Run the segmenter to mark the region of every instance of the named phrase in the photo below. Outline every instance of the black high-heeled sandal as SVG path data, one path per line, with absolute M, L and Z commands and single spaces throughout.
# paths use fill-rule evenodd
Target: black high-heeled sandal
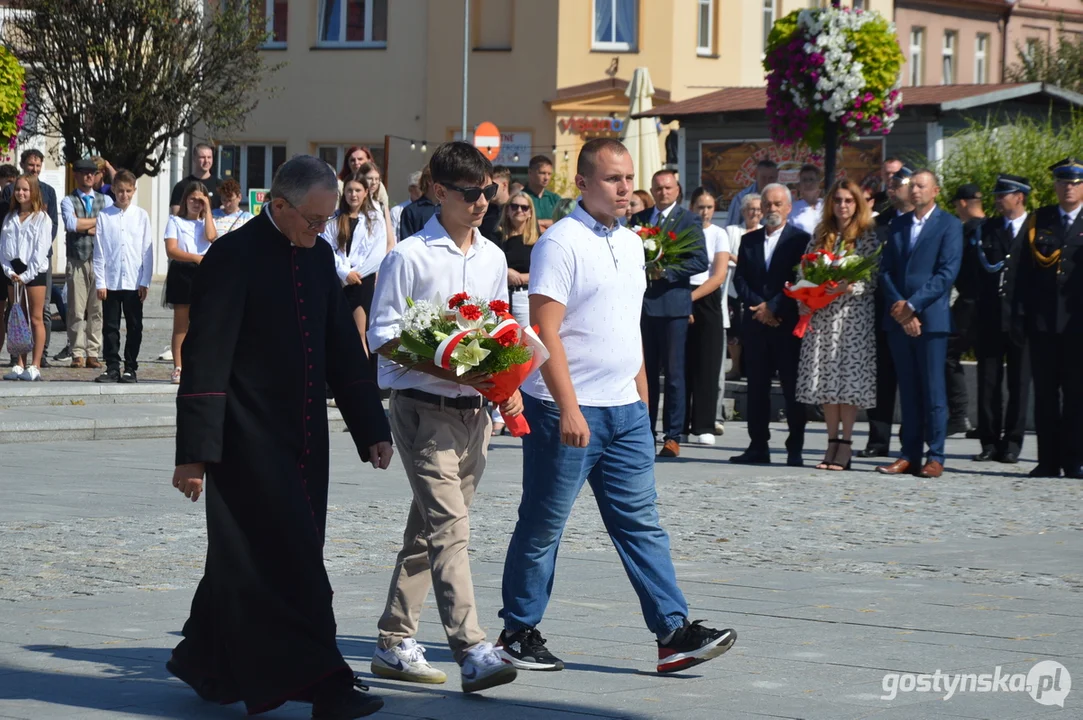
M 828 458 L 826 453 L 825 457 L 821 463 L 815 466 L 815 469 L 822 470 L 831 470 L 833 463 Z M 840 443 L 839 439 L 828 439 L 828 450 L 830 450 L 832 445 Z
M 851 455 L 846 465 L 844 466 L 838 463 L 833 462 L 828 464 L 827 469 L 831 471 L 850 471 L 852 464 L 852 449 L 851 451 Z M 836 440 L 835 442 L 840 445 L 852 446 L 852 440 Z

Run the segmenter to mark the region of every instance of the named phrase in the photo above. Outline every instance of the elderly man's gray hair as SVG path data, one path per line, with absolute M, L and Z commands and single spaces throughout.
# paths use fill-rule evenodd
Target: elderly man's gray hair
M 785 193 L 787 201 L 792 202 L 792 195 L 788 187 L 780 183 L 773 183 L 769 184 L 761 190 L 761 196 L 765 199 L 768 193 L 775 190 L 779 190 Z
M 408 187 L 419 187 L 422 175 L 422 171 L 418 170 L 411 173 L 408 177 Z
M 744 196 L 740 204 L 740 210 L 743 212 L 751 203 L 763 200 L 761 194 L 757 193 L 750 193 Z
M 275 174 L 270 190 L 270 199 L 282 198 L 295 207 L 302 203 L 309 192 L 314 189 L 338 192 L 337 178 L 333 169 L 322 159 L 309 155 L 296 155 L 281 166 Z

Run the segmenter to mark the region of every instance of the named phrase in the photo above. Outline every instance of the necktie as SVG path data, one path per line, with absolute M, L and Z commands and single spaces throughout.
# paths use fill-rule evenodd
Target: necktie
M 1064 230 L 1067 231 L 1071 224 L 1071 219 L 1069 215 L 1065 213 L 1062 213 L 1062 225 Z
M 84 195 L 82 198 L 87 216 L 90 217 L 92 213 L 93 209 L 93 202 L 92 197 Z

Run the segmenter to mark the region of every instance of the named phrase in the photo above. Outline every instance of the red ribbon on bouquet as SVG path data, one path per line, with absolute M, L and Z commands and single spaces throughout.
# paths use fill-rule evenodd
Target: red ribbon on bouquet
M 531 348 L 532 352 L 531 360 L 511 367 L 507 370 L 490 376 L 489 381 L 494 386 L 485 390 L 479 390 L 482 396 L 497 404 L 505 402 L 516 392 L 528 376 L 549 358 L 549 353 L 533 328 L 520 326 L 514 319 L 509 317 L 497 325 L 490 334 L 482 329 L 470 329 L 457 332 L 441 342 L 436 351 L 435 364 L 444 369 L 451 369 L 451 357 L 455 348 L 468 337 L 479 335 L 495 339 L 499 339 L 510 333 L 515 334 L 516 341 Z M 521 437 L 531 431 L 524 414 L 503 417 L 505 426 L 513 437 Z
M 787 283 L 783 290 L 786 295 L 806 305 L 814 312 L 826 307 L 840 297 L 843 293 L 832 293 L 828 290 L 834 290 L 838 287 L 838 283 L 831 281 L 817 286 L 807 281 L 800 281 L 796 284 Z M 793 331 L 793 335 L 799 338 L 803 338 L 811 321 L 812 314 L 801 315 Z

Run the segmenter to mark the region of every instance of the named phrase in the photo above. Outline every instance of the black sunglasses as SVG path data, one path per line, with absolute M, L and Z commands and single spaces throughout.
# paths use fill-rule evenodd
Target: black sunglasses
M 526 213 L 531 211 L 531 207 L 527 205 L 511 203 L 509 207 L 510 207 L 511 211 L 523 212 Z
M 469 187 L 461 187 L 454 185 L 445 183 L 441 183 L 448 189 L 462 193 L 464 201 L 468 203 L 476 203 L 483 194 L 487 201 L 492 201 L 499 189 L 498 185 L 494 183 L 483 188 L 475 186 Z

